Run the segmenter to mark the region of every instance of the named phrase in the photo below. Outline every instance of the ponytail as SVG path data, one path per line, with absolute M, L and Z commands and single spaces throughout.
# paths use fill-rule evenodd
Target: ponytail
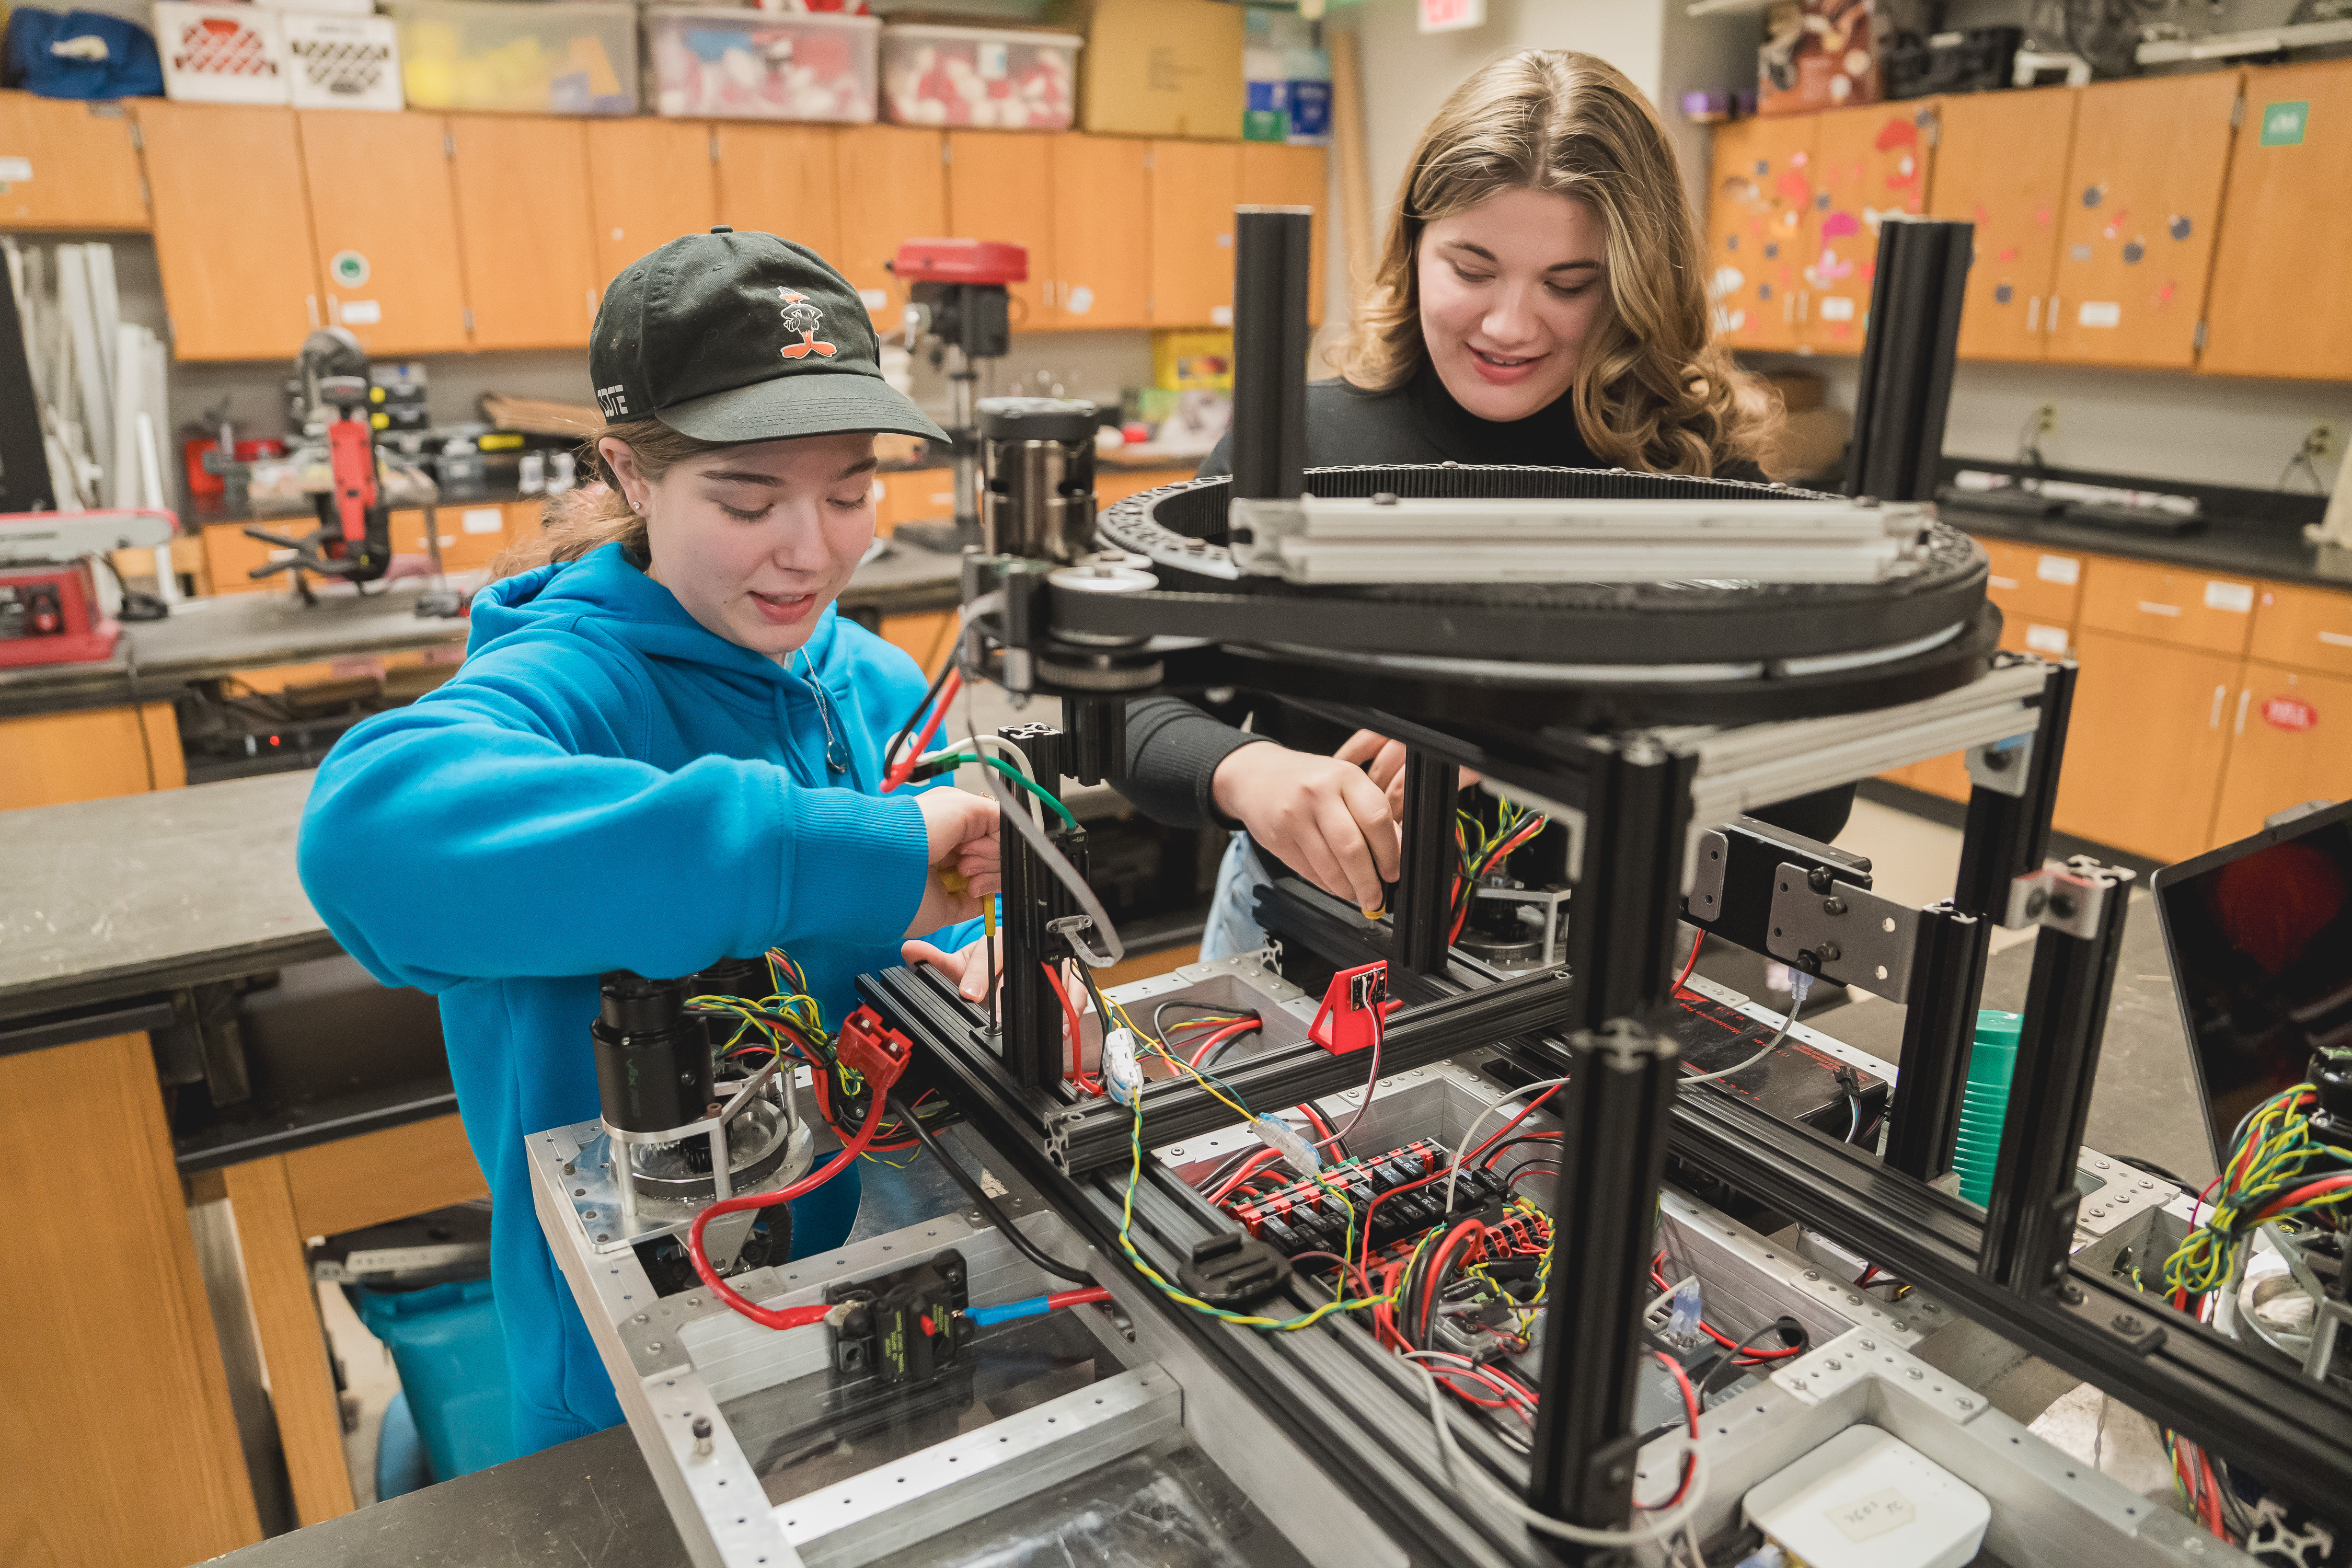
M 607 544 L 619 542 L 641 563 L 649 557 L 646 518 L 632 509 L 602 456 L 599 442 L 608 437 L 629 447 L 640 475 L 656 484 L 674 464 L 727 446 L 684 436 L 652 417 L 606 426 L 583 446 L 578 465 L 591 481 L 547 500 L 537 532 L 509 546 L 489 565 L 489 580 L 494 581 L 553 563 L 576 560 Z

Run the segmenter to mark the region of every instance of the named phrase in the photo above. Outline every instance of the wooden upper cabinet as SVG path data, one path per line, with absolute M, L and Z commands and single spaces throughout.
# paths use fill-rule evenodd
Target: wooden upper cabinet
M 1312 207 L 1309 321 L 1322 322 L 1326 292 L 1325 262 L 1331 204 L 1328 187 L 1327 155 L 1323 148 L 1246 142 L 1241 147 L 1241 203 L 1253 205 L 1297 205 Z
M 1872 291 L 1881 219 L 1889 214 L 1920 214 L 1928 190 L 1933 122 L 1932 111 L 1916 103 L 1895 103 L 1827 111 L 1820 114 L 1812 156 L 1812 223 L 1810 246 L 1802 269 L 1804 290 L 1798 313 L 1801 342 L 1827 353 L 1858 353 L 1863 344 Z
M 1158 141 L 1151 144 L 1152 172 L 1150 183 L 1153 237 L 1150 321 L 1159 326 L 1231 326 L 1234 258 L 1234 210 L 1240 201 L 1240 144 L 1230 142 Z
M 1011 242 L 1026 247 L 1028 280 L 1010 285 L 1013 330 L 1033 330 L 1055 326 L 1059 279 L 1054 244 L 1055 206 L 1062 195 L 1054 183 L 1051 139 L 1034 132 L 956 131 L 946 132 L 947 230 L 959 238 Z M 1082 188 L 1071 191 L 1067 198 L 1084 204 L 1090 194 Z
M 291 360 L 310 330 L 323 323 L 303 162 L 293 110 L 271 106 L 206 105 L 146 98 L 136 105 L 153 205 L 156 256 L 170 317 L 174 356 L 183 361 Z M 236 171 L 233 208 L 222 184 L 224 169 Z
M 587 121 L 590 203 L 597 287 L 601 289 L 629 265 L 675 237 L 708 231 L 718 220 L 709 126 L 699 123 L 639 118 Z
M 2352 300 L 2338 285 L 2315 287 L 2316 270 L 2337 272 L 2352 247 L 2352 59 L 2248 71 L 2214 264 L 2207 338 L 2198 368 L 2231 374 L 2341 380 L 2352 379 Z
M 340 110 L 303 110 L 297 113 L 327 321 L 349 329 L 372 356 L 460 352 L 469 347 L 456 213 L 444 121 L 427 114 L 363 114 Z
M 836 266 L 840 266 L 841 229 L 832 131 L 819 126 L 731 124 L 715 126 L 718 221 L 740 230 L 770 232 L 806 247 Z
M 1798 309 L 1807 288 L 1801 270 L 1810 263 L 1814 214 L 1813 153 L 1818 115 L 1737 121 L 1719 128 L 1715 136 L 1708 205 L 1710 275 L 1708 284 L 1717 337 L 1735 348 L 1767 350 L 1796 348 L 1800 341 Z
M 2206 295 L 2241 73 L 2226 71 L 2097 84 L 2082 89 L 2070 172 L 2062 204 L 2061 248 L 2053 290 L 2057 318 L 2047 354 L 2053 361 L 2128 365 L 2189 367 L 2195 358 L 2195 332 Z
M 591 229 L 585 126 L 580 121 L 534 116 L 457 116 L 446 121 L 452 150 L 451 165 L 467 298 L 472 319 L 472 345 L 478 349 L 541 349 L 586 347 L 590 339 L 600 288 Z
M 2052 320 L 2048 308 L 2059 245 L 2059 225 L 2080 92 L 2058 87 L 1949 97 L 1938 101 L 1939 132 L 1928 209 L 1934 216 L 1974 223 L 1973 254 L 1958 347 L 1961 358 L 2000 360 L 2042 360 Z
M 46 99 L 20 91 L 0 92 L 0 230 L 145 230 L 151 226 L 131 121 L 122 106 Z
M 835 132 L 836 178 L 841 195 L 841 254 L 830 259 L 862 296 L 878 331 L 896 329 L 907 292 L 887 268 L 901 244 L 909 239 L 945 237 L 949 231 L 943 134 L 940 131 L 878 124 L 846 128 Z
M 1152 269 L 1150 142 L 1140 140 L 1067 132 L 1045 138 L 1051 149 L 1055 205 L 1055 316 L 1060 325 L 1069 328 L 1135 328 L 1148 326 Z

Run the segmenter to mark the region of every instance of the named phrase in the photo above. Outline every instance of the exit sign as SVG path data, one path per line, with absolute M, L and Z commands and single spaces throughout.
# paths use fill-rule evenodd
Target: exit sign
M 1486 21 L 1486 0 L 1420 0 L 1419 31 L 1428 33 L 1473 28 L 1484 26 Z

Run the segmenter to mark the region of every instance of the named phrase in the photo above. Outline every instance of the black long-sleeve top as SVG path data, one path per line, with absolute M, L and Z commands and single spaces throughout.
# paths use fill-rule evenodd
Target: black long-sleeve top
M 1402 387 L 1370 393 L 1337 379 L 1308 384 L 1306 413 L 1307 464 L 1310 467 L 1402 463 L 1531 464 L 1561 467 L 1606 467 L 1580 436 L 1568 395 L 1527 418 L 1507 422 L 1486 421 L 1465 409 L 1426 366 Z M 1223 705 L 1198 704 L 1167 695 L 1130 701 L 1128 712 L 1128 779 L 1118 787 L 1145 815 L 1175 826 L 1239 826 L 1217 810 L 1211 795 L 1214 770 L 1235 749 L 1260 741 L 1273 741 L 1298 751 L 1328 754 L 1348 738 L 1347 730 L 1279 703 L 1244 697 Z M 1841 830 L 1851 807 L 1851 787 L 1783 804 L 1762 815 L 1792 830 L 1827 840 Z M 1230 474 L 1230 435 L 1220 441 L 1198 470 L 1202 476 Z M 1764 475 L 1749 463 L 1723 465 L 1720 477 L 1760 480 Z

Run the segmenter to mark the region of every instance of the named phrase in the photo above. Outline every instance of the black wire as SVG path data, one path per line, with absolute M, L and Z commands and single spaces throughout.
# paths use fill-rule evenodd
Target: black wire
M 1849 1144 L 1854 1143 L 1860 1137 L 1862 1126 L 1862 1102 L 1859 1095 L 1850 1092 L 1847 1097 L 1852 1104 L 1852 1123 L 1845 1142 Z
M 1756 1369 L 1736 1367 L 1737 1359 L 1741 1353 L 1754 1347 L 1766 1334 L 1779 1332 L 1785 1340 L 1792 1334 L 1800 1346 L 1809 1343 L 1809 1336 L 1801 1324 L 1792 1318 L 1784 1315 L 1757 1330 L 1725 1352 L 1717 1364 L 1703 1377 L 1696 1391 L 1696 1396 L 1702 1405 L 1707 1394 L 1726 1369 L 1751 1372 Z
M 992 1226 L 1020 1252 L 1046 1272 L 1071 1282 L 1085 1285 L 1095 1284 L 1092 1275 L 1056 1260 L 1037 1247 L 997 1206 L 974 1178 L 946 1152 L 942 1146 L 895 1093 L 886 1101 L 895 1115 L 912 1128 L 919 1142 L 949 1173 Z
M 1497 1158 L 1510 1148 L 1530 1142 L 1543 1142 L 1559 1143 L 1565 1141 L 1558 1134 L 1539 1132 L 1516 1136 L 1488 1151 L 1481 1160 L 1479 1168 L 1491 1170 Z
M 2121 1163 L 2161 1178 L 2182 1189 L 2191 1191 L 2197 1190 L 2196 1184 L 2189 1182 L 2162 1165 L 2142 1158 L 2130 1155 L 2116 1155 L 2116 1159 Z

